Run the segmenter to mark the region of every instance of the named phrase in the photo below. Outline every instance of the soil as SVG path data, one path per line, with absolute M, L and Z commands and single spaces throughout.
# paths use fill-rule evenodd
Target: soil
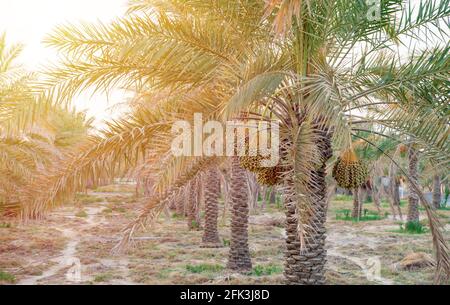
M 131 248 L 126 253 L 112 255 L 111 250 L 120 238 L 122 228 L 138 214 L 142 204 L 135 194 L 132 186 L 111 186 L 81 196 L 78 201 L 54 211 L 43 220 L 20 224 L 8 219 L 0 219 L 0 284 L 38 285 L 53 284 L 129 284 L 283 284 L 284 233 L 282 208 L 273 206 L 252 211 L 249 223 L 249 241 L 254 270 L 248 274 L 238 274 L 226 270 L 230 232 L 229 216 L 219 218 L 219 230 L 224 246 L 212 249 L 200 248 L 202 231 L 187 231 L 187 220 L 174 215 L 162 215 L 154 225 L 138 233 Z M 434 268 L 429 267 L 401 270 L 394 266 L 409 254 L 419 252 L 432 255 L 431 233 L 407 234 L 399 232 L 399 224 L 388 217 L 382 220 L 355 222 L 335 219 L 337 210 L 351 209 L 351 200 L 330 202 L 327 226 L 328 231 L 327 242 L 328 257 L 327 268 L 327 284 L 429 284 L 433 282 Z M 437 211 L 445 228 L 444 236 L 450 241 L 449 221 L 450 211 Z M 363 208 L 369 211 L 376 211 L 374 204 L 366 203 Z M 389 206 L 384 206 L 383 211 L 389 212 Z

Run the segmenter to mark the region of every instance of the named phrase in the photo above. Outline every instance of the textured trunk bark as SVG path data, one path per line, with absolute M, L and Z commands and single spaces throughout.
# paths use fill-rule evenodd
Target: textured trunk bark
M 261 193 L 260 191 L 262 201 L 261 204 L 261 208 L 263 211 L 266 207 L 268 203 L 267 200 L 268 189 L 270 189 L 266 186 L 262 186 L 261 189 Z
M 393 161 L 392 163 L 391 161 L 389 172 L 389 177 L 390 179 L 388 196 L 389 196 L 388 200 L 390 204 L 393 214 L 394 219 L 396 219 L 397 212 L 401 220 L 403 219 L 403 215 L 402 215 L 400 203 L 399 188 L 400 185 L 399 180 L 397 177 L 397 170 L 396 166 Z
M 185 211 L 185 205 L 184 201 L 185 196 L 179 195 L 178 195 L 175 197 L 176 213 L 179 216 L 185 217 L 186 216 Z M 183 194 L 185 193 L 184 191 Z
M 442 198 L 441 191 L 441 179 L 439 175 L 435 175 L 433 178 L 433 205 L 436 209 L 440 208 Z
M 409 188 L 408 208 L 407 221 L 410 222 L 415 222 L 419 221 L 419 197 L 417 193 L 411 185 Z M 409 164 L 408 163 L 409 170 L 409 175 L 412 180 L 418 185 L 418 159 L 417 152 L 411 145 L 408 150 L 408 154 Z
M 187 215 L 188 229 L 191 230 L 196 230 L 200 229 L 200 217 L 199 212 L 200 204 L 199 199 L 200 197 L 198 193 L 199 189 L 199 183 L 198 179 L 196 179 L 191 182 L 190 186 L 189 195 L 189 202 L 187 211 Z
M 176 202 L 175 198 L 172 198 L 169 203 L 169 209 L 172 211 L 176 211 Z
M 249 208 L 253 210 L 258 208 L 259 187 L 255 174 L 246 171 L 246 179 L 248 188 L 249 200 Z
M 322 162 L 321 167 L 311 173 L 312 185 L 314 189 L 313 208 L 314 212 L 309 218 L 302 221 L 305 225 L 306 237 L 303 244 L 304 248 L 301 250 L 298 229 L 298 223 L 296 213 L 297 200 L 295 196 L 289 196 L 289 190 L 295 190 L 295 186 L 290 181 L 286 181 L 285 189 L 288 191 L 284 197 L 284 203 L 286 207 L 286 236 L 285 269 L 284 274 L 288 284 L 296 285 L 300 284 L 313 285 L 325 284 L 325 275 L 326 251 L 325 247 L 326 231 L 325 225 L 326 217 L 326 205 L 327 185 L 325 180 L 326 174 L 326 162 L 332 156 L 331 139 L 331 135 L 324 131 L 321 134 L 321 140 L 318 144 L 322 155 Z
M 240 165 L 238 157 L 232 157 L 232 166 L 230 191 L 231 207 L 231 235 L 229 259 L 227 266 L 230 269 L 238 271 L 251 271 L 252 266 L 248 244 L 248 218 L 249 214 L 248 199 L 248 190 L 247 183 L 245 179 L 246 175 L 245 170 Z
M 400 180 L 397 178 L 395 178 L 393 184 L 394 187 L 393 192 L 394 202 L 395 206 L 397 209 L 398 214 L 401 220 L 403 220 L 403 217 L 401 209 L 400 200 L 400 195 L 399 191 L 400 185 Z
M 205 218 L 204 231 L 202 241 L 203 242 L 202 247 L 209 248 L 214 248 L 222 246 L 219 236 L 217 227 L 218 221 L 218 203 L 221 191 L 220 188 L 220 178 L 218 170 L 215 166 L 208 173 L 206 177 L 205 192 Z
M 270 204 L 275 204 L 276 202 L 276 189 L 277 188 L 273 187 L 271 189 L 269 201 Z
M 361 198 L 360 194 L 361 192 L 360 188 L 357 188 L 353 190 L 353 203 L 352 218 L 360 220 L 359 219 L 361 218 L 362 208 Z
M 380 216 L 382 216 L 381 214 L 382 212 L 381 207 L 381 203 L 379 189 L 377 185 L 375 184 L 375 180 L 372 185 L 371 193 L 372 199 L 377 210 Z

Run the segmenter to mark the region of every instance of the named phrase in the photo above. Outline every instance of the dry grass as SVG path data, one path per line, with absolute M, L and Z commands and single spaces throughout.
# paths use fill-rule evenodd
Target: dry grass
M 91 193 L 82 206 L 67 207 L 52 214 L 46 220 L 32 223 L 26 226 L 20 226 L 9 220 L 0 220 L 11 225 L 0 227 L 0 271 L 11 281 L 18 283 L 22 280 L 41 276 L 47 270 L 57 267 L 48 277 L 38 279 L 38 284 L 72 284 L 65 278 L 70 266 L 51 260 L 61 254 L 71 241 L 76 241 L 74 257 L 80 260 L 82 267 L 82 283 L 87 284 L 283 284 L 284 231 L 280 222 L 283 217 L 282 211 L 274 206 L 263 211 L 257 210 L 251 213 L 249 231 L 250 250 L 254 267 L 252 273 L 242 275 L 230 272 L 225 268 L 228 255 L 228 247 L 213 249 L 200 248 L 202 231 L 188 231 L 186 222 L 183 218 L 162 216 L 154 227 L 138 234 L 133 247 L 124 255 L 112 256 L 110 251 L 119 238 L 121 229 L 137 214 L 140 206 L 133 193 L 119 193 L 106 197 L 102 189 L 101 194 Z M 381 263 L 381 277 L 393 283 L 402 284 L 432 283 L 433 268 L 425 268 L 418 270 L 396 270 L 392 267 L 410 253 L 421 252 L 432 254 L 430 234 L 412 235 L 396 233 L 392 231 L 399 226 L 389 219 L 366 222 L 337 221 L 334 214 L 337 210 L 351 207 L 351 202 L 339 200 L 330 203 L 327 245 L 329 253 L 327 268 L 327 278 L 329 284 L 376 284 L 380 282 L 369 281 L 355 259 L 366 263 L 368 258 L 377 257 Z M 219 230 L 225 246 L 230 238 L 229 218 L 219 224 Z M 443 210 L 438 213 L 445 224 L 450 217 L 450 211 Z M 364 208 L 375 211 L 373 205 L 365 204 Z M 74 235 L 62 234 L 69 229 Z M 447 229 L 445 236 L 450 240 L 450 233 Z M 74 216 L 81 211 L 84 217 Z M 382 207 L 388 212 L 388 207 Z M 0 281 L 4 285 L 6 280 Z

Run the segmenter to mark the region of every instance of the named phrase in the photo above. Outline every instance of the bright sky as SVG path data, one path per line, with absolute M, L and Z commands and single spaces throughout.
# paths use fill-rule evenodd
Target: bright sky
M 56 53 L 52 50 L 44 47 L 41 42 L 45 35 L 50 32 L 55 26 L 69 22 L 74 23 L 81 21 L 90 22 L 107 21 L 123 14 L 126 8 L 127 0 L 0 0 L 0 33 L 6 30 L 8 42 L 19 42 L 25 44 L 25 49 L 20 61 L 30 70 L 36 70 L 47 62 L 56 59 Z M 97 123 L 112 117 L 117 117 L 120 113 L 115 107 L 113 111 L 107 111 L 113 104 L 125 102 L 126 97 L 123 92 L 116 91 L 108 97 L 101 95 L 92 97 L 88 94 L 81 95 L 74 103 L 79 110 L 88 110 L 88 114 L 95 117 Z M 410 0 L 413 4 L 418 5 L 419 0 Z
M 54 51 L 43 46 L 41 42 L 45 35 L 50 32 L 55 26 L 69 22 L 74 23 L 81 21 L 94 22 L 98 20 L 107 21 L 123 14 L 126 8 L 127 0 L 0 0 L 0 33 L 6 30 L 8 42 L 19 42 L 25 44 L 25 49 L 20 60 L 28 69 L 33 70 L 37 69 L 49 61 L 54 59 L 56 55 Z M 122 93 L 116 92 L 109 97 L 109 103 L 106 96 L 98 96 L 92 97 L 88 95 L 77 98 L 76 105 L 79 110 L 88 109 L 88 114 L 97 118 L 97 123 L 103 119 L 111 117 L 111 113 L 107 113 L 107 109 L 113 104 L 119 102 L 123 102 L 124 97 Z

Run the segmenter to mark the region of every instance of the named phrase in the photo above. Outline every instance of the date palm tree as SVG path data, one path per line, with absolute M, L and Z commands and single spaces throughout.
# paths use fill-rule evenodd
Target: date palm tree
M 441 178 L 439 174 L 437 174 L 433 176 L 433 198 L 432 203 L 433 201 L 433 205 L 436 209 L 440 208 L 442 199 L 441 186 Z
M 200 187 L 200 183 L 199 178 L 192 180 L 189 186 L 189 191 L 188 189 L 189 194 L 187 210 L 187 214 L 188 230 L 199 230 L 201 226 L 200 217 L 199 210 L 200 212 L 200 193 L 199 195 Z
M 419 222 L 419 197 L 416 190 L 414 188 L 410 188 L 408 198 L 408 205 L 407 222 Z M 419 180 L 418 177 L 418 152 L 412 144 L 408 148 L 408 164 L 409 176 L 413 179 L 416 184 Z
M 290 132 L 305 122 L 314 127 L 310 135 L 321 134 L 315 142 L 322 152 L 331 150 L 331 138 L 342 142 L 342 135 L 353 134 L 371 120 L 374 124 L 409 133 L 415 128 L 415 137 L 425 136 L 417 131 L 423 127 L 409 125 L 403 118 L 412 115 L 429 115 L 425 109 L 430 97 L 427 82 L 416 82 L 413 74 L 425 67 L 432 81 L 442 79 L 443 72 L 448 69 L 444 53 L 448 46 L 439 47 L 433 51 L 425 52 L 405 62 L 393 54 L 386 56 L 388 49 L 406 34 L 438 25 L 436 21 L 448 18 L 448 10 L 436 2 L 424 2 L 418 7 L 419 17 L 415 19 L 411 16 L 412 10 L 405 9 L 404 5 L 397 1 L 382 2 L 377 20 L 359 17 L 369 11 L 369 6 L 359 1 L 321 1 L 277 0 L 268 3 L 267 14 L 273 21 L 275 31 L 285 35 L 285 40 L 291 43 L 290 52 L 294 61 L 289 75 L 284 75 L 268 69 L 262 74 L 253 76 L 242 86 L 229 104 L 230 110 L 236 110 L 265 99 L 270 100 L 269 108 L 284 124 Z M 298 133 L 292 132 L 285 142 L 288 158 L 284 168 L 293 169 L 292 176 L 285 174 L 285 191 L 288 205 L 293 203 L 292 209 L 287 208 L 287 220 L 292 222 L 292 228 L 297 227 L 296 232 L 290 236 L 288 231 L 286 275 L 290 283 L 324 283 L 323 267 L 326 258 L 322 237 L 325 230 L 324 221 L 317 221 L 315 216 L 323 214 L 324 203 L 320 194 L 324 194 L 325 184 L 313 170 L 298 170 L 296 156 L 308 151 L 296 143 Z M 318 154 L 313 162 L 318 167 L 324 166 L 330 155 Z M 292 94 L 283 100 L 276 92 L 289 87 Z M 438 72 L 430 74 L 432 58 L 437 59 Z M 358 55 L 351 51 L 359 44 L 368 46 Z M 393 85 L 398 82 L 409 83 L 402 90 L 396 90 Z M 369 116 L 352 115 L 352 110 L 374 114 Z M 300 174 L 310 178 L 314 183 L 304 183 L 299 178 Z M 408 98 L 412 93 L 420 102 L 411 103 Z M 445 137 L 442 132 L 448 128 L 440 125 L 438 133 Z M 391 109 L 386 115 L 381 113 L 386 107 Z M 417 183 L 413 181 L 414 189 L 418 189 Z M 399 13 L 401 22 L 395 21 Z M 407 115 L 400 117 L 400 110 Z M 435 115 L 433 121 L 441 121 Z M 308 194 L 305 200 L 300 194 Z M 387 107 L 391 103 L 397 107 Z
M 362 212 L 361 192 L 360 188 L 355 188 L 353 191 L 353 206 L 352 213 L 351 217 L 358 220 L 360 219 Z
M 233 157 L 231 167 L 230 197 L 231 199 L 231 211 L 232 215 L 231 224 L 231 229 L 230 252 L 227 267 L 232 270 L 243 271 L 248 271 L 252 269 L 252 265 L 250 255 L 248 244 L 248 217 L 249 213 L 248 198 L 248 193 L 247 182 L 245 178 L 245 170 L 240 165 L 239 157 Z
M 220 113 L 231 119 L 248 110 L 261 120 L 275 119 L 280 122 L 282 182 L 287 224 L 285 276 L 290 284 L 320 284 L 325 282 L 324 267 L 326 261 L 325 240 L 326 195 L 325 169 L 333 153 L 332 143 L 337 150 L 347 150 L 352 136 L 358 131 L 383 134 L 380 130 L 392 130 L 414 137 L 414 141 L 443 164 L 448 165 L 450 154 L 447 141 L 448 127 L 445 119 L 430 111 L 430 103 L 434 98 L 429 84 L 448 77 L 448 45 L 441 45 L 406 58 L 393 51 L 400 40 L 410 37 L 417 41 L 426 36 L 445 41 L 447 34 L 438 25 L 449 16 L 448 1 L 425 1 L 412 11 L 402 1 L 385 1 L 381 3 L 379 19 L 363 18 L 370 9 L 364 1 L 326 1 L 274 0 L 269 2 L 265 10 L 263 0 L 233 1 L 133 1 L 132 11 L 145 9 L 148 15 L 131 14 L 109 25 L 61 27 L 47 39 L 48 43 L 68 54 L 71 60 L 51 70 L 42 85 L 48 98 L 66 101 L 89 86 L 101 91 L 118 85 L 140 91 L 148 85 L 154 90 L 170 90 L 178 105 L 169 109 L 180 118 L 189 119 L 193 108 L 197 107 L 209 118 L 218 118 Z M 193 178 L 192 172 L 206 170 L 198 164 L 209 165 L 215 162 L 194 158 L 171 159 L 163 157 L 169 150 L 160 139 L 169 135 L 170 123 L 175 117 L 160 113 L 151 119 L 134 113 L 132 125 L 124 121 L 116 126 L 94 145 L 98 150 L 89 149 L 76 158 L 66 177 L 71 180 L 74 174 L 82 176 L 100 163 L 94 159 L 106 154 L 105 162 L 119 159 L 119 152 L 138 157 L 129 150 L 137 147 L 148 150 L 151 136 L 159 131 L 158 144 L 153 155 L 141 162 L 159 162 L 181 172 L 176 174 L 161 167 L 159 195 L 149 201 L 141 216 L 126 229 L 125 242 L 139 225 L 155 216 L 177 187 Z M 424 205 L 432 227 L 438 263 L 437 281 L 447 276 L 450 266 L 447 246 L 438 229 L 436 216 Z M 74 191 L 73 183 L 66 188 L 52 188 L 53 195 L 42 201 L 47 202 L 61 191 Z M 275 33 L 267 21 L 273 21 Z M 132 133 L 132 140 L 122 138 Z M 414 180 L 411 187 L 419 189 Z M 192 92 L 198 97 L 195 103 Z M 423 31 L 428 35 L 416 35 Z
M 38 174 L 62 159 L 65 149 L 72 147 L 86 135 L 89 128 L 90 122 L 86 120 L 84 114 L 71 112 L 57 106 L 51 106 L 44 101 L 37 100 L 33 94 L 32 83 L 35 79 L 35 75 L 26 71 L 16 60 L 21 53 L 23 47 L 18 44 L 9 46 L 6 41 L 6 34 L 1 34 L 0 39 L 0 214 L 16 215 L 21 208 L 22 190 Z

